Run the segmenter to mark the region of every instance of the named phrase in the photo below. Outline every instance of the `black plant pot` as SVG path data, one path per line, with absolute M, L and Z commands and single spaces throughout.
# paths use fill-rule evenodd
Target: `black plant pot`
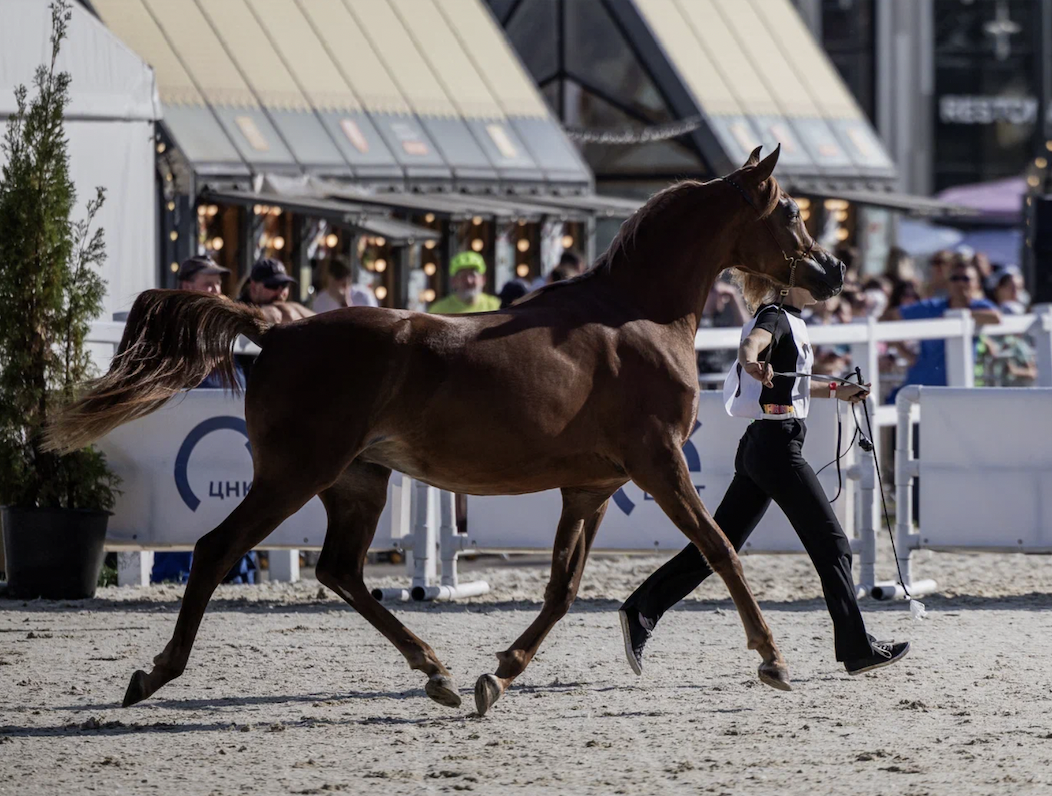
M 8 585 L 6 596 L 21 599 L 86 599 L 94 596 L 104 557 L 104 546 L 109 512 L 68 509 L 23 508 L 6 506 L 0 508 L 0 519 L 2 523 Z

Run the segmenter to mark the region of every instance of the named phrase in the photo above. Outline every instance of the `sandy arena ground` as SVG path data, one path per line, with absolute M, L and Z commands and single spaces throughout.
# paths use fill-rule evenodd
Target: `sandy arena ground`
M 620 599 L 662 560 L 658 558 L 597 558 L 590 563 L 578 604 L 550 636 L 529 670 L 484 719 L 473 716 L 472 683 L 535 616 L 546 576 L 543 565 L 474 569 L 495 587 L 491 595 L 457 604 L 401 606 L 398 614 L 437 650 L 457 679 L 465 700 L 461 710 L 444 709 L 423 695 L 423 680 L 377 632 L 316 583 L 221 588 L 207 615 L 186 674 L 139 707 L 118 708 L 130 674 L 163 648 L 173 628 L 180 588 L 106 589 L 87 604 L 0 601 L 0 794 L 141 793 L 208 794 L 441 793 L 521 793 L 997 794 L 1052 793 L 1052 560 L 1040 557 L 920 553 L 915 557 L 916 574 L 938 579 L 945 592 L 925 599 L 931 618 L 913 623 L 903 605 L 863 604 L 870 628 L 879 638 L 912 638 L 914 652 L 897 667 L 850 679 L 833 659 L 830 624 L 808 561 L 798 556 L 747 558 L 745 570 L 791 667 L 796 691 L 784 694 L 762 686 L 754 676 L 759 657 L 745 649 L 740 623 L 719 582 L 708 583 L 663 621 L 648 651 L 645 676 L 637 679 L 625 664 L 615 611 Z

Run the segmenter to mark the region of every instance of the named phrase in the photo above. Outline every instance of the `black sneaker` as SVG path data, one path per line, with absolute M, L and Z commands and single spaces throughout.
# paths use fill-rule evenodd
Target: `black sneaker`
M 644 648 L 652 633 L 655 623 L 634 609 L 622 607 L 618 612 L 623 637 L 626 656 L 629 664 L 636 675 L 642 675 L 642 657 Z
M 872 652 L 870 656 L 844 661 L 845 670 L 851 675 L 857 675 L 890 665 L 900 660 L 907 655 L 910 649 L 910 642 L 889 642 L 873 641 L 871 645 Z

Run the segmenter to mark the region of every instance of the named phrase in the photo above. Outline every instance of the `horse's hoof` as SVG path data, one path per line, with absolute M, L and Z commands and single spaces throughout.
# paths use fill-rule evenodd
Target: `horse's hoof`
M 773 661 L 771 662 L 764 662 L 759 665 L 758 672 L 760 681 L 774 688 L 784 691 L 792 691 L 788 669 L 784 662 Z
M 137 703 L 145 699 L 149 696 L 147 685 L 147 674 L 141 670 L 137 670 L 133 674 L 122 703 L 122 707 L 128 707 Z
M 461 706 L 461 698 L 451 678 L 445 675 L 432 675 L 425 686 L 425 691 L 431 699 L 446 707 L 457 708 Z
M 502 690 L 500 682 L 497 677 L 491 674 L 484 674 L 476 681 L 474 693 L 476 706 L 479 716 L 485 715 L 489 708 L 499 699 L 502 694 Z

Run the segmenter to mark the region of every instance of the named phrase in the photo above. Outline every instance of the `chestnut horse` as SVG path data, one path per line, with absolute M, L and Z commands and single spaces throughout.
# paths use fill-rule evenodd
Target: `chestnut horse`
M 630 479 L 651 495 L 724 580 L 745 625 L 748 647 L 760 652 L 760 680 L 788 691 L 789 671 L 744 577 L 738 557 L 695 492 L 681 448 L 693 425 L 699 399 L 694 339 L 707 295 L 721 270 L 737 265 L 781 285 L 796 283 L 823 300 L 842 288 L 843 265 L 811 240 L 792 201 L 772 177 L 779 149 L 760 162 L 758 148 L 743 167 L 722 180 L 681 182 L 653 196 L 622 228 L 606 253 L 583 276 L 547 287 L 506 310 L 485 314 L 440 316 L 377 308 L 349 308 L 277 326 L 251 307 L 196 293 L 152 289 L 137 297 L 111 369 L 66 410 L 49 432 L 55 449 L 75 450 L 122 423 L 157 409 L 180 390 L 192 387 L 216 367 L 231 378 L 231 347 L 241 333 L 262 347 L 246 389 L 245 414 L 254 467 L 253 489 L 220 525 L 198 541 L 174 634 L 149 673 L 134 672 L 123 705 L 140 702 L 183 672 L 207 603 L 229 567 L 316 494 L 325 506 L 329 522 L 316 576 L 374 625 L 428 679 L 425 693 L 444 706 L 460 706 L 459 692 L 436 653 L 371 596 L 363 580 L 363 564 L 385 501 L 392 468 L 442 489 L 474 495 L 510 495 L 560 488 L 564 503 L 555 538 L 550 579 L 538 617 L 508 649 L 498 654 L 497 672 L 479 677 L 474 696 L 479 714 L 486 712 L 532 660 L 543 639 L 574 602 L 586 560 L 610 497 Z

